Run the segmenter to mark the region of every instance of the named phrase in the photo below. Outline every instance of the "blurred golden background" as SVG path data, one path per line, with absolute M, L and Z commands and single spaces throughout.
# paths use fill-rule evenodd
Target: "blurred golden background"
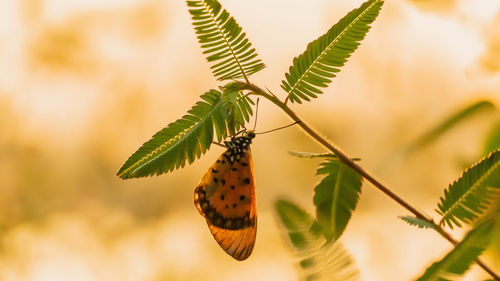
M 0 3 L 0 281 L 105 280 L 296 280 L 298 276 L 292 255 L 282 233 L 273 208 L 275 199 L 286 198 L 305 206 L 312 213 L 313 186 L 320 179 L 314 175 L 318 161 L 290 157 L 287 150 L 322 152 L 321 148 L 296 127 L 258 137 L 252 146 L 256 174 L 259 218 L 257 241 L 253 255 L 245 262 L 234 261 L 219 248 L 192 203 L 192 192 L 204 172 L 223 150 L 216 146 L 191 166 L 162 176 L 122 181 L 114 174 L 129 156 L 156 132 L 184 114 L 205 90 L 221 85 L 213 77 L 197 43 L 184 1 L 172 0 L 7 0 Z M 312 102 L 293 107 L 301 116 L 350 155 L 362 158 L 361 164 L 400 195 L 427 213 L 432 214 L 442 190 L 459 175 L 464 163 L 472 163 L 479 159 L 483 139 L 496 114 L 481 114 L 461 125 L 427 148 L 404 160 L 395 161 L 392 157 L 399 148 L 412 141 L 451 112 L 479 99 L 500 100 L 500 2 L 496 0 L 398 1 L 386 2 L 371 31 L 324 95 Z M 342 240 L 355 259 L 363 280 L 409 280 L 421 274 L 428 265 L 448 251 L 452 246 L 432 231 L 412 228 L 396 218 L 409 213 L 365 182 L 360 201 Z M 243 28 L 268 67 L 251 78 L 254 83 L 264 86 L 283 97 L 279 85 L 293 58 L 361 1 L 220 0 Z M 261 100 L 258 130 L 270 129 L 290 123 L 284 114 L 267 102 Z M 485 261 L 500 270 L 500 256 L 490 252 Z M 487 276 L 475 266 L 465 280 L 478 280 Z

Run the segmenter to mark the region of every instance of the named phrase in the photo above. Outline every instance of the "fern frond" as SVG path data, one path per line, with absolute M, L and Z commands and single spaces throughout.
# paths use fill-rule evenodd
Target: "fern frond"
M 399 218 L 409 224 L 413 226 L 415 226 L 419 228 L 429 228 L 434 229 L 435 227 L 433 224 L 427 221 L 416 217 L 410 216 L 400 216 Z
M 316 240 L 318 235 L 310 232 L 312 225 L 313 227 L 314 220 L 307 212 L 294 204 L 288 201 L 284 200 L 278 200 L 275 204 L 275 208 L 283 226 L 287 229 L 289 238 L 292 244 L 296 250 L 304 250 L 311 246 L 312 243 Z
M 303 280 L 327 280 L 350 281 L 359 279 L 358 272 L 353 260 L 349 254 L 342 246 L 339 241 L 326 242 L 323 236 L 320 235 L 319 224 L 305 211 L 293 203 L 283 200 L 278 200 L 275 205 L 276 211 L 283 225 L 287 231 L 289 239 L 293 246 L 299 260 L 300 270 L 301 276 Z
M 244 95 L 239 91 L 235 92 L 225 92 L 228 93 L 233 93 L 231 94 L 225 94 L 222 96 L 225 106 L 227 110 L 227 119 L 228 125 L 229 135 L 233 135 L 241 129 L 243 128 L 245 123 L 249 121 L 250 117 L 253 113 L 250 104 L 254 104 L 249 97 Z M 225 89 L 231 89 L 230 87 Z
M 466 223 L 470 223 L 484 213 L 494 198 L 500 191 L 500 150 L 492 152 L 488 157 L 484 158 L 476 164 L 464 171 L 460 178 L 451 184 L 444 192 L 444 196 L 440 198 L 440 202 L 436 210 L 442 217 L 439 224 L 446 224 L 452 228 L 455 225 L 461 227 L 460 221 Z
M 145 143 L 133 154 L 128 159 L 118 172 L 118 176 L 124 179 L 154 175 L 159 175 L 185 166 L 186 160 L 190 164 L 197 159 L 209 149 L 214 137 L 214 129 L 216 133 L 216 139 L 220 141 L 244 124 L 252 113 L 249 103 L 249 99 L 238 92 L 226 92 L 222 93 L 216 90 L 211 90 L 201 96 L 202 101 L 197 102 L 188 112 L 185 116 L 169 125 L 155 134 L 149 141 Z
M 314 41 L 308 44 L 306 51 L 293 60 L 293 65 L 289 68 L 289 72 L 285 74 L 286 82 L 284 79 L 281 86 L 285 91 L 289 93 L 288 98 L 293 102 L 301 103 L 303 100 L 308 101 L 312 98 L 316 98 L 318 94 L 322 93 L 321 87 L 327 87 L 331 80 L 344 64 L 350 56 L 358 47 L 370 28 L 370 24 L 376 19 L 383 4 L 383 0 L 369 0 L 364 3 L 358 8 L 351 11 L 326 33 Z
M 225 9 L 222 9 L 221 4 L 215 0 L 200 0 L 196 1 L 187 1 L 190 13 L 192 17 L 194 28 L 197 35 L 198 41 L 204 50 L 203 54 L 207 54 L 207 62 L 218 62 L 211 66 L 214 76 L 220 80 L 244 78 L 247 80 L 250 75 L 264 68 L 265 66 L 260 59 L 256 58 L 257 54 L 242 29 L 235 20 Z
M 321 226 L 328 241 L 338 239 L 345 229 L 353 211 L 357 204 L 361 190 L 362 180 L 361 176 L 349 167 L 341 163 L 338 159 L 330 158 L 321 164 L 319 169 L 317 170 L 317 174 L 322 175 L 326 175 L 320 183 L 315 188 L 315 193 L 313 201 L 316 208 L 317 219 Z
M 463 275 L 486 248 L 490 242 L 493 225 L 491 221 L 486 221 L 470 231 L 460 243 L 441 260 L 431 265 L 426 271 L 417 281 L 431 281 L 454 280 L 461 280 L 460 275 Z

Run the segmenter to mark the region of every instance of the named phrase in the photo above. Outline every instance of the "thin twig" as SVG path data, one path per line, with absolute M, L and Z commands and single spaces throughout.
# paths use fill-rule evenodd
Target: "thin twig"
M 273 97 L 278 98 L 270 89 L 266 87 L 266 90 L 269 91 L 267 92 L 273 96 Z
M 438 224 L 397 195 L 367 172 L 360 166 L 354 162 L 346 155 L 343 152 L 321 136 L 290 109 L 286 104 L 288 97 L 283 102 L 276 97 L 267 93 L 259 87 L 253 84 L 247 84 L 247 89 L 258 95 L 265 97 L 279 107 L 290 117 L 308 134 L 326 148 L 333 153 L 346 165 L 350 167 L 362 176 L 373 185 L 410 212 L 414 214 L 417 218 L 422 219 L 432 224 L 434 227 L 433 229 L 439 233 L 443 237 L 454 245 L 458 245 L 458 242 Z M 491 269 L 478 258 L 475 262 L 494 278 L 500 281 L 500 276 Z

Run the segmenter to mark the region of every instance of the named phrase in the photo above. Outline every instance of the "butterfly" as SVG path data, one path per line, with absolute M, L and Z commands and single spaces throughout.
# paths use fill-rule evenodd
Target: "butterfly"
M 194 192 L 194 203 L 200 214 L 204 217 L 213 236 L 220 246 L 227 253 L 237 260 L 245 260 L 251 255 L 255 243 L 257 220 L 254 173 L 250 145 L 255 135 L 253 130 L 243 132 L 242 136 L 236 136 L 225 142 L 226 151 L 220 156 L 201 179 Z

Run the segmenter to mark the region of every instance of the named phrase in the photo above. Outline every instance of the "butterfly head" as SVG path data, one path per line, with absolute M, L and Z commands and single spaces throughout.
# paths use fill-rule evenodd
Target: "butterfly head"
M 242 137 L 245 137 L 251 139 L 255 138 L 256 134 L 254 130 L 249 130 L 247 131 L 246 131 L 242 133 Z

